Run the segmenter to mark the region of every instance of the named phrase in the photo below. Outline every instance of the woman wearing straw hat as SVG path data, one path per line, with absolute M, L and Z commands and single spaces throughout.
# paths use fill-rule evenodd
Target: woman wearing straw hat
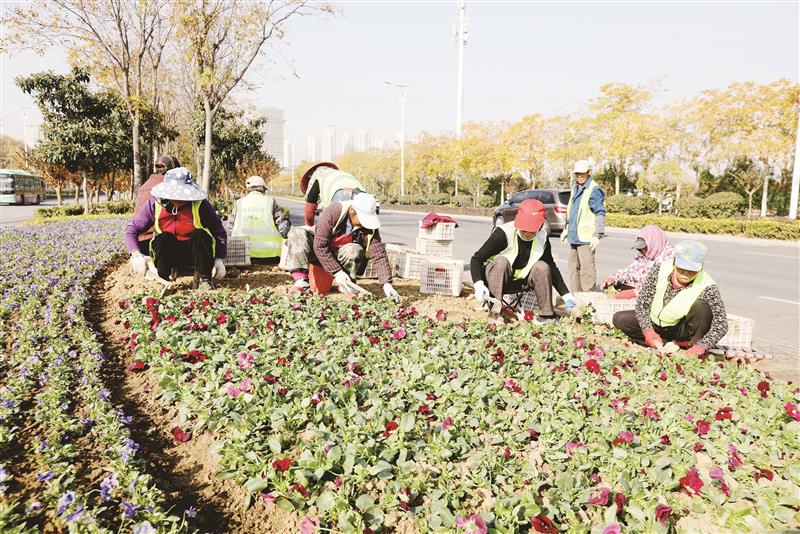
M 130 262 L 134 271 L 143 275 L 147 273 L 148 265 L 146 257 L 138 250 L 137 235 L 151 226 L 155 229 L 150 246 L 150 256 L 162 282 L 166 284 L 175 270 L 182 267 L 195 269 L 194 288 L 214 289 L 212 278 L 221 279 L 226 274 L 222 260 L 226 254 L 227 235 L 219 216 L 206 198 L 206 194 L 193 179 L 190 171 L 184 167 L 168 170 L 163 181 L 151 190 L 151 197 L 126 228 L 124 237 L 126 246 L 131 254 Z

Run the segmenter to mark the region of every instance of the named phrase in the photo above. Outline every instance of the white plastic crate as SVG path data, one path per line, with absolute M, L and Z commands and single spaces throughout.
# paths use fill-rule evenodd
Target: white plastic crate
M 421 254 L 428 256 L 450 258 L 453 254 L 453 239 L 443 240 L 439 240 L 423 238 L 416 238 L 416 251 Z
M 384 244 L 389 261 L 391 272 L 393 276 L 397 274 L 398 256 L 404 249 L 402 246 L 394 244 Z M 372 259 L 370 259 L 367 264 L 365 272 L 361 277 L 362 278 L 372 279 L 377 278 L 377 273 L 374 267 L 374 263 Z
M 443 258 L 435 258 L 433 259 L 427 259 L 422 262 L 420 268 L 420 293 L 425 294 L 435 294 L 453 296 L 459 296 L 461 292 L 463 280 L 463 261 Z
M 528 311 L 532 311 L 538 309 L 539 307 L 538 301 L 534 291 L 529 291 L 522 294 L 519 301 L 519 305 L 523 310 Z
M 404 249 L 398 254 L 397 263 L 397 276 L 401 278 L 418 280 L 420 275 L 420 266 L 427 256 L 408 249 Z
M 727 314 L 728 330 L 726 334 L 716 345 L 720 346 L 742 348 L 751 346 L 754 323 L 755 320 L 735 315 Z
M 422 223 L 420 220 L 418 237 L 422 238 L 438 240 L 454 240 L 454 233 L 456 225 L 455 223 L 438 223 L 429 228 L 422 228 Z
M 250 247 L 249 238 L 244 236 L 238 236 L 236 237 L 229 237 L 227 243 L 227 254 L 225 259 L 223 259 L 223 263 L 226 267 L 231 266 L 247 266 L 251 265 L 250 254 Z
M 614 314 L 620 311 L 631 310 L 635 309 L 636 303 L 636 299 L 612 299 L 608 294 L 597 292 L 578 292 L 573 294 L 577 301 L 577 308 L 579 309 L 588 305 L 593 309 L 593 322 L 600 324 L 606 324 L 611 325 Z

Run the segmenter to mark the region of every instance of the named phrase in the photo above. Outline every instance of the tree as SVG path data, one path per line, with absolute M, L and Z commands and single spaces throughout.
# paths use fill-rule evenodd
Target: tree
M 20 151 L 24 151 L 24 146 L 23 142 L 6 135 L 0 135 L 0 168 L 8 168 L 12 166 L 12 162 L 14 159 L 14 153 Z
M 671 192 L 676 191 L 676 199 L 680 197 L 681 188 L 685 185 L 693 183 L 693 178 L 689 172 L 680 165 L 677 161 L 668 160 L 651 163 L 645 172 L 637 183 L 639 189 L 649 192 L 654 193 L 659 202 L 658 205 L 658 213 L 661 214 L 663 202 Z
M 754 194 L 763 187 L 764 183 L 763 178 L 763 172 L 759 170 L 753 162 L 746 159 L 739 159 L 731 169 L 729 169 L 729 173 L 737 183 L 748 196 L 748 204 L 747 217 L 749 220 L 752 216 L 752 203 Z
M 327 4 L 314 3 L 309 0 L 272 0 L 268 2 L 253 2 L 245 0 L 174 0 L 174 7 L 180 15 L 178 33 L 183 42 L 188 62 L 194 66 L 194 79 L 197 92 L 201 96 L 205 118 L 202 186 L 208 191 L 211 185 L 211 172 L 214 117 L 230 92 L 241 82 L 250 67 L 264 50 L 265 45 L 283 37 L 285 30 L 284 25 L 291 17 L 316 13 L 332 12 L 332 8 Z

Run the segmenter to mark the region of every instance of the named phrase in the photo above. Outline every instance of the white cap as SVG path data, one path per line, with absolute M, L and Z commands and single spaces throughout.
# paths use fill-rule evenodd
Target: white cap
M 586 173 L 591 172 L 591 164 L 586 160 L 579 160 L 575 162 L 572 173 Z
M 357 215 L 361 225 L 367 229 L 378 229 L 380 226 L 380 221 L 377 212 L 377 200 L 372 194 L 360 192 L 353 197 L 351 204 Z
M 261 187 L 265 187 L 265 182 L 263 178 L 259 176 L 250 176 L 246 181 L 246 187 L 248 188 Z

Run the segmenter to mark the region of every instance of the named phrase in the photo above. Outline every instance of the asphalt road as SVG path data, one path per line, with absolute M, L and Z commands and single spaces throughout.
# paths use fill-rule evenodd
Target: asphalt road
M 43 202 L 39 205 L 0 205 L 0 226 L 17 225 L 27 221 L 32 220 L 35 214 L 35 210 L 41 207 L 57 206 L 57 201 L 54 199 L 50 199 Z M 64 205 L 75 204 L 73 196 L 68 197 L 64 196 L 62 199 Z M 101 201 L 105 201 L 105 195 L 101 194 Z

